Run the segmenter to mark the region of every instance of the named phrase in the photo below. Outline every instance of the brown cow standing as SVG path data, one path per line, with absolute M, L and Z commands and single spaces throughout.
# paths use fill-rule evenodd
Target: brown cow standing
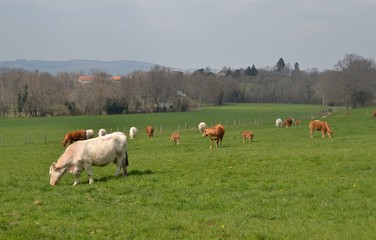
M 374 112 L 373 110 L 372 117 L 376 117 L 376 109 Z
M 243 131 L 242 134 L 243 143 L 244 143 L 246 138 L 249 139 L 249 143 L 253 142 L 253 138 L 254 136 L 253 132 L 249 131 Z
M 207 137 L 205 136 L 210 136 L 211 141 L 210 148 L 212 148 L 213 141 L 216 140 L 216 147 L 218 148 L 220 143 L 221 146 L 222 141 L 225 131 L 224 127 L 220 124 L 218 124 L 213 127 L 204 129 L 204 132 L 202 136 Z
M 294 119 L 292 118 L 288 118 L 284 120 L 284 125 L 287 127 L 291 127 L 293 125 L 294 121 Z
M 149 125 L 149 126 L 146 127 L 146 132 L 148 136 L 148 138 L 154 137 L 153 136 L 154 128 L 153 127 Z
M 170 142 L 172 141 L 176 142 L 174 143 L 179 145 L 180 143 L 180 137 L 179 133 L 175 132 L 176 133 L 172 133 L 170 137 Z
M 300 125 L 301 125 L 301 120 L 296 120 L 294 124 L 295 126 Z
M 77 130 L 70 132 L 66 133 L 62 142 L 62 146 L 65 147 L 72 143 L 76 141 L 82 140 L 86 140 L 87 139 L 86 130 Z
M 330 139 L 331 138 L 333 133 L 330 128 L 329 124 L 326 122 L 318 120 L 312 120 L 314 121 L 310 121 L 309 125 L 310 133 L 310 137 L 313 138 L 313 132 L 314 130 L 321 131 L 322 133 L 322 138 L 326 137 L 325 136 L 326 133 Z

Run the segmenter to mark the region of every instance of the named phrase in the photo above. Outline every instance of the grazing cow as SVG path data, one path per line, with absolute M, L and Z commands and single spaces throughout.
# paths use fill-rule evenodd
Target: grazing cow
M 249 139 L 249 143 L 253 142 L 253 139 L 254 135 L 252 131 L 245 131 L 241 132 L 242 134 L 243 144 L 245 141 L 245 139 Z
M 153 127 L 149 125 L 149 126 L 146 127 L 146 132 L 149 138 L 153 137 L 154 128 Z
M 138 132 L 138 129 L 135 127 L 131 127 L 129 131 L 129 133 L 130 139 L 134 139 L 136 136 Z
M 107 134 L 105 129 L 100 129 L 98 132 L 98 137 L 105 136 Z
M 280 118 L 276 119 L 276 123 L 275 121 L 276 127 L 282 127 L 283 126 L 283 122 L 282 119 L 281 120 Z
M 284 120 L 284 125 L 287 127 L 291 127 L 294 123 L 294 119 L 292 118 L 288 118 Z
M 300 125 L 301 125 L 301 120 L 296 120 L 294 123 L 295 126 Z
M 200 133 L 203 133 L 205 128 L 206 128 L 206 123 L 205 122 L 201 122 L 200 124 L 199 122 L 198 128 Z
M 58 183 L 67 171 L 68 172 L 74 174 L 76 179 L 73 185 L 79 184 L 81 173 L 85 168 L 89 176 L 89 184 L 93 183 L 93 177 L 92 166 L 105 166 L 112 162 L 114 162 L 117 166 L 115 176 L 119 175 L 121 167 L 123 170 L 123 177 L 127 174 L 128 159 L 127 150 L 127 138 L 125 134 L 121 132 L 115 132 L 101 137 L 90 139 L 86 141 L 79 141 L 69 146 L 56 162 L 53 162 L 50 168 L 49 175 L 50 173 L 50 184 L 54 185 Z
M 174 141 L 174 143 L 179 145 L 180 143 L 180 134 L 177 132 L 173 133 L 172 133 L 170 137 L 170 142 L 173 141 Z
M 82 140 L 86 140 L 87 138 L 86 130 L 77 130 L 70 132 L 66 133 L 62 142 L 62 146 L 65 147 L 72 143 L 76 141 Z
M 217 149 L 219 147 L 219 143 L 221 145 L 225 131 L 224 127 L 220 124 L 218 124 L 213 127 L 209 128 L 205 128 L 202 136 L 207 137 L 205 136 L 210 136 L 211 141 L 210 148 L 212 148 L 213 141 L 216 140 L 216 145 Z
M 333 133 L 328 123 L 323 121 L 317 120 L 312 120 L 314 121 L 310 121 L 309 125 L 310 133 L 310 137 L 313 138 L 313 132 L 314 130 L 321 131 L 322 133 L 322 138 L 326 137 L 325 136 L 326 133 L 330 139 L 331 138 Z

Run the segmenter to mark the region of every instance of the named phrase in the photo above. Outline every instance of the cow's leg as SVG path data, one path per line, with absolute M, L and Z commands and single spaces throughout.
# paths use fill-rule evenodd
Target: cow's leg
M 86 169 L 89 179 L 89 184 L 92 184 L 94 181 L 93 176 L 92 165 L 90 164 L 85 164 L 84 167 Z
M 128 155 L 126 150 L 125 154 L 125 158 L 123 162 L 123 176 L 127 176 L 127 167 L 129 164 L 128 159 Z
M 78 168 L 77 168 L 75 172 L 75 183 L 74 181 L 73 186 L 77 185 L 80 181 L 80 177 L 82 170 Z

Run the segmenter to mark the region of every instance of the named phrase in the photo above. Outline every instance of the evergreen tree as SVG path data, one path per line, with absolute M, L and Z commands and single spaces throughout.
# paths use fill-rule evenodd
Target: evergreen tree
M 299 64 L 297 61 L 294 65 L 294 69 L 297 71 L 300 71 Z
M 25 85 L 24 90 L 21 94 L 20 91 L 17 95 L 17 111 L 19 112 L 20 116 L 25 107 L 25 104 L 27 99 L 28 93 L 28 85 Z
M 281 74 L 284 72 L 285 67 L 285 63 L 283 59 L 281 57 L 277 63 L 276 67 L 277 69 L 275 70 Z
M 255 67 L 255 65 L 253 65 L 251 71 L 251 76 L 255 76 L 258 75 L 258 71 Z

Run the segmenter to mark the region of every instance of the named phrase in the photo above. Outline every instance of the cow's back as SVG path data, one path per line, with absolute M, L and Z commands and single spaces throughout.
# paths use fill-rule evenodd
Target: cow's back
M 67 150 L 74 154 L 73 159 L 84 162 L 86 161 L 90 162 L 94 166 L 104 166 L 116 159 L 119 155 L 120 156 L 124 155 L 127 149 L 127 138 L 125 134 L 121 132 L 113 132 L 115 133 L 108 134 L 99 138 L 95 138 L 84 141 L 79 141 L 69 146 Z
M 218 138 L 222 139 L 224 135 L 225 131 L 224 126 L 220 124 L 217 124 L 215 127 L 216 134 L 218 137 Z

